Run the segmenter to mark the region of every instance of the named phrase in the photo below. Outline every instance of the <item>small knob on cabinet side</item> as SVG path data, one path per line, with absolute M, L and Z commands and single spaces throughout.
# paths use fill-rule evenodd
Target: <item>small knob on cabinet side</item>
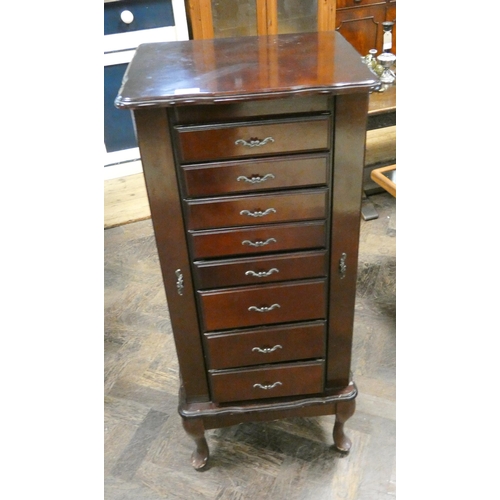
M 134 16 L 132 12 L 128 10 L 125 10 L 121 12 L 120 17 L 123 23 L 127 24 L 131 24 L 133 22 L 134 18 Z

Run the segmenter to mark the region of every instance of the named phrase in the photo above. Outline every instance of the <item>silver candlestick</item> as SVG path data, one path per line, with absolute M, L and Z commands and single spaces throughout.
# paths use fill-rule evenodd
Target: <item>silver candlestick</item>
M 396 79 L 396 74 L 390 69 L 394 64 L 396 60 L 396 56 L 389 52 L 385 52 L 377 56 L 377 60 L 383 68 L 383 70 L 380 76 L 380 81 L 385 84 L 392 84 Z

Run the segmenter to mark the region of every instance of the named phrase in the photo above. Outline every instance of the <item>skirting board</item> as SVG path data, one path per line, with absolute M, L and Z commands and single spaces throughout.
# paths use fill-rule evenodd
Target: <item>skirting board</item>
M 140 173 L 104 181 L 104 227 L 109 228 L 128 223 L 149 218 L 150 212 L 143 174 Z M 367 131 L 367 135 L 365 159 L 365 166 L 396 159 L 396 126 Z

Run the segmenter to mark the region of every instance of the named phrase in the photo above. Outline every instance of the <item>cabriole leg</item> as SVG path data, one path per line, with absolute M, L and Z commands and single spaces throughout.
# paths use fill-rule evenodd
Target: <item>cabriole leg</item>
M 191 458 L 191 463 L 194 468 L 198 470 L 202 469 L 206 466 L 209 456 L 209 449 L 204 435 L 205 431 L 203 421 L 197 418 L 182 418 L 183 427 L 188 436 L 195 441 L 196 447 Z
M 354 414 L 355 408 L 355 399 L 350 400 L 337 403 L 336 408 L 336 417 L 333 432 L 333 438 L 335 447 L 339 450 L 345 452 L 349 451 L 352 445 L 351 441 L 344 433 L 344 423 Z

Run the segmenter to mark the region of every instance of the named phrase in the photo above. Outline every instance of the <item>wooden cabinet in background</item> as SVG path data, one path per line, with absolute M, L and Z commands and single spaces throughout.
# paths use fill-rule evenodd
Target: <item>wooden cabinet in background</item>
M 301 0 L 185 0 L 186 10 L 192 39 L 222 38 L 235 36 L 264 35 L 335 30 L 336 0 L 313 0 L 305 2 Z
M 337 0 L 336 20 L 335 24 L 336 28 L 354 47 L 361 55 L 366 55 L 370 49 L 376 48 L 379 54 L 382 52 L 383 34 L 383 21 L 390 21 L 395 23 L 396 19 L 396 0 Z M 396 47 L 395 24 L 393 30 L 393 40 L 391 52 L 396 53 Z
M 379 54 L 382 50 L 383 30 L 382 22 L 387 21 L 396 22 L 396 0 L 316 0 L 305 2 L 298 0 L 185 0 L 186 10 L 192 39 L 207 39 L 239 36 L 279 34 L 318 31 L 339 31 L 354 47 L 362 55 L 366 55 L 370 49 L 376 48 Z M 396 54 L 395 25 L 393 31 L 393 46 L 392 53 Z

